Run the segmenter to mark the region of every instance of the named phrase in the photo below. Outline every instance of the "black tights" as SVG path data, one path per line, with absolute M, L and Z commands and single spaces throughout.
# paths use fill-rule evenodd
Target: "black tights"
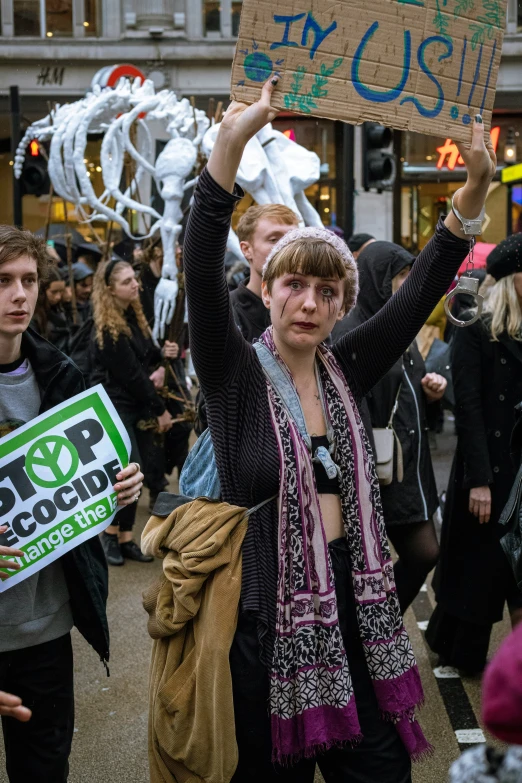
M 387 534 L 399 557 L 394 567 L 397 592 L 403 614 L 416 597 L 427 576 L 437 563 L 439 558 L 439 546 L 433 521 L 430 519 L 423 522 L 392 526 L 387 529 Z

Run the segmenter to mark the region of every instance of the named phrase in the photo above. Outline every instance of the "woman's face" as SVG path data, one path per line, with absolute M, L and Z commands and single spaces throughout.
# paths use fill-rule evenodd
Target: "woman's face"
M 271 293 L 263 281 L 262 294 L 264 303 L 270 310 L 273 327 L 280 339 L 293 349 L 305 349 L 317 346 L 329 336 L 336 322 L 344 316 L 343 302 L 345 281 L 337 279 L 324 279 L 308 275 L 287 273 L 273 281 Z
M 113 273 L 110 287 L 114 297 L 119 304 L 124 307 L 128 306 L 131 302 L 137 299 L 139 295 L 139 285 L 134 270 L 129 264 L 125 264 L 125 266 L 120 268 Z
M 62 299 L 65 289 L 65 281 L 52 281 L 46 290 L 46 294 L 47 300 L 50 306 L 54 306 L 60 303 Z
M 392 280 L 392 294 L 395 294 L 406 280 L 411 270 L 411 265 L 408 265 L 401 270 Z

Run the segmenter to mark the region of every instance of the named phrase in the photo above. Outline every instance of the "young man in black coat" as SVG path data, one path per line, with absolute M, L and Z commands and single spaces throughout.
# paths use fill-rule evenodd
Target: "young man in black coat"
M 2 593 L 0 604 L 0 690 L 18 695 L 33 714 L 26 723 L 16 717 L 27 717 L 27 713 L 3 714 L 2 721 L 9 783 L 60 783 L 67 780 L 68 766 L 74 723 L 73 666 L 70 630 L 74 624 L 106 664 L 109 657 L 109 635 L 105 608 L 108 588 L 107 565 L 98 537 L 94 537 L 28 578 Z M 48 262 L 44 243 L 28 232 L 7 226 L 0 226 L 0 437 L 83 391 L 85 387 L 81 373 L 67 357 L 28 327 L 35 309 L 40 281 L 45 275 Z M 130 504 L 141 489 L 143 476 L 135 463 L 119 472 L 115 488 L 120 506 Z M 5 523 L 0 528 L 0 565 L 11 570 L 20 567 L 9 559 L 24 554 L 14 546 L 13 533 Z M 0 570 L 0 579 L 8 575 Z
M 289 208 L 280 204 L 267 204 L 249 208 L 239 221 L 237 231 L 241 249 L 250 267 L 250 276 L 237 287 L 230 295 L 236 323 L 247 341 L 252 342 L 260 337 L 270 324 L 270 313 L 264 305 L 261 298 L 262 269 L 272 248 L 288 231 L 298 227 L 297 215 Z

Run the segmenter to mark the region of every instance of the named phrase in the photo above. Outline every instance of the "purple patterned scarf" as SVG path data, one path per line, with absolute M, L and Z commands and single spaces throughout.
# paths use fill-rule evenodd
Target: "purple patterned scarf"
M 279 561 L 276 636 L 271 674 L 270 697 L 273 761 L 282 764 L 294 763 L 304 757 L 312 757 L 334 746 L 353 745 L 362 739 L 348 663 L 338 621 L 334 576 L 322 520 L 311 457 L 295 423 L 288 414 L 277 393 L 267 379 L 272 422 L 279 448 L 281 475 L 279 502 Z M 341 470 L 341 500 L 344 525 L 351 556 L 353 582 L 359 627 L 366 660 L 382 715 L 393 723 L 412 758 L 416 760 L 432 750 L 414 716 L 415 709 L 423 700 L 423 692 L 414 656 L 403 622 L 396 593 L 393 568 L 383 520 L 379 486 L 365 431 L 355 402 L 334 356 L 323 344 L 316 350 L 328 417 L 335 435 L 336 448 L 334 458 Z M 290 374 L 275 348 L 271 326 L 260 339 Z

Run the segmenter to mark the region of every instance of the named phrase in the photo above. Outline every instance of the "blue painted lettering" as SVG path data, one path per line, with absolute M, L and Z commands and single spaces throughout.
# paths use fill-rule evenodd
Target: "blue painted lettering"
M 357 93 L 363 98 L 368 101 L 380 103 L 391 102 L 400 96 L 407 82 L 409 76 L 411 60 L 411 33 L 407 30 L 404 31 L 404 58 L 402 76 L 400 82 L 396 87 L 386 91 L 381 91 L 373 89 L 362 83 L 359 74 L 360 64 L 367 45 L 379 26 L 379 22 L 374 22 L 364 35 L 357 49 L 352 61 L 351 76 L 353 85 Z
M 271 50 L 283 47 L 298 47 L 299 43 L 290 40 L 291 25 L 301 20 L 306 17 L 300 45 L 307 48 L 309 39 L 311 33 L 313 36 L 313 42 L 310 51 L 310 59 L 314 59 L 315 54 L 321 45 L 326 39 L 337 27 L 337 22 L 335 21 L 327 28 L 324 30 L 316 20 L 311 12 L 307 14 L 303 13 L 292 16 L 273 15 L 275 23 L 285 25 L 283 36 L 281 41 L 272 43 L 270 47 Z
M 290 29 L 292 24 L 304 18 L 307 14 L 302 13 L 292 16 L 274 15 L 274 22 L 278 24 L 285 24 L 285 28 L 282 40 L 279 42 L 275 42 L 271 44 L 270 49 L 276 49 L 282 47 L 298 47 L 298 43 L 289 40 Z
M 308 45 L 309 34 L 313 32 L 314 41 L 310 51 L 310 59 L 313 59 L 319 47 L 324 41 L 337 27 L 337 23 L 335 20 L 328 28 L 324 29 L 320 26 L 311 13 L 309 13 L 305 23 L 301 44 L 304 46 Z
M 451 56 L 453 52 L 453 44 L 450 38 L 445 36 L 431 36 L 423 41 L 418 49 L 417 56 L 417 61 L 422 72 L 436 85 L 438 94 L 437 102 L 433 108 L 429 109 L 422 105 L 418 98 L 413 96 L 408 96 L 401 101 L 401 105 L 412 102 L 421 116 L 431 118 L 438 116 L 442 110 L 444 103 L 444 93 L 441 85 L 431 72 L 425 61 L 425 51 L 427 47 L 434 43 L 440 43 L 446 46 L 446 53 L 438 56 L 438 63 Z

